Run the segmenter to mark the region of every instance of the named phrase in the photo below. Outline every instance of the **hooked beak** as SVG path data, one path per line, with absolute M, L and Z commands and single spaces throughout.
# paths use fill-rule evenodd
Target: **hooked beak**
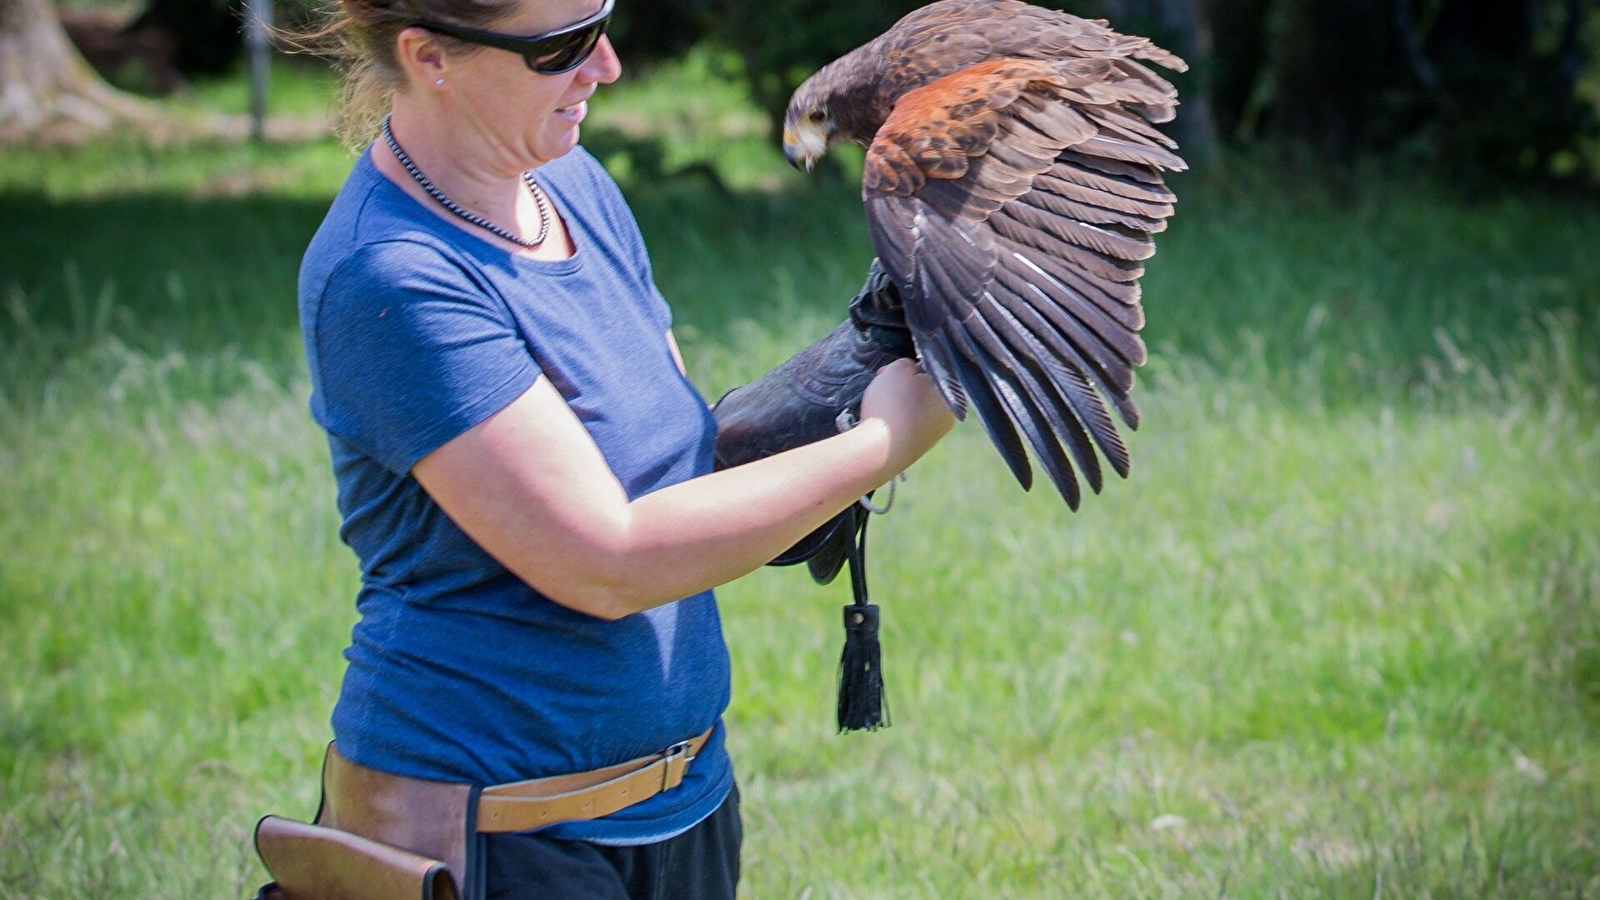
M 829 129 L 804 120 L 786 121 L 782 132 L 784 152 L 791 165 L 808 173 L 811 172 L 817 160 L 827 152 L 829 144 Z
M 785 127 L 783 134 L 783 148 L 786 158 L 791 166 L 797 170 L 808 173 L 812 171 L 815 161 L 815 157 L 807 153 L 801 145 L 798 134 L 792 129 Z

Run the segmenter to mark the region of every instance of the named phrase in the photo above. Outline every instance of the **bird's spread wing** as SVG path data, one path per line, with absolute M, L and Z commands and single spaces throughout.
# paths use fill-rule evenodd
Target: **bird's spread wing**
M 1096 447 L 1117 473 L 1127 476 L 1129 457 L 1105 404 L 1109 401 L 1129 427 L 1137 427 L 1137 413 L 1127 394 L 1133 383 L 1132 367 L 1146 361 L 1137 281 L 1155 248 L 1149 236 L 1163 229 L 1174 199 L 1158 170 L 1185 168 L 1168 139 L 1148 123 L 1171 117 L 1172 87 L 1136 62 L 1113 55 L 1053 60 L 1006 58 L 982 61 L 902 95 L 867 151 L 863 189 L 872 241 L 883 264 L 899 284 L 920 357 L 957 415 L 972 407 L 1024 487 L 1033 483 L 1026 444 L 1073 509 L 1081 499 L 1072 461 L 1097 493 L 1103 478 Z

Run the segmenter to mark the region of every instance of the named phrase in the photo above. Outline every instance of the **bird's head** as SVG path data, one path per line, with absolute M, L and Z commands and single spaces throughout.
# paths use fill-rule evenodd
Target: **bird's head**
M 833 142 L 837 126 L 835 119 L 830 115 L 826 98 L 818 91 L 812 90 L 813 82 L 806 82 L 792 97 L 786 112 L 783 128 L 783 149 L 791 165 L 809 172 Z

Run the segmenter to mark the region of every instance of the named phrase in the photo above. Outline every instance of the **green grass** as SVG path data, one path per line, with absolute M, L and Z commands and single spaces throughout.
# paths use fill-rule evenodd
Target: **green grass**
M 1182 178 L 1180 213 L 1145 281 L 1152 359 L 1136 392 L 1146 423 L 1131 439 L 1135 472 L 1072 515 L 1048 492 L 1020 493 L 976 427 L 964 426 L 910 473 L 893 513 L 874 524 L 873 585 L 884 612 L 893 729 L 838 737 L 830 729 L 843 587 L 816 588 L 795 570 L 763 570 L 720 591 L 736 672 L 730 736 L 746 798 L 745 894 L 753 898 L 1109 897 L 1584 897 L 1600 891 L 1600 270 L 1600 211 L 1581 199 L 1458 196 L 1427 179 L 1372 171 L 1310 172 L 1234 158 L 1225 172 Z M 310 815 L 358 577 L 339 541 L 326 449 L 309 416 L 293 307 L 297 259 L 349 163 L 332 144 L 147 146 L 126 140 L 72 150 L 8 148 L 0 156 L 0 734 L 0 899 L 243 894 L 263 879 L 247 837 L 262 812 Z M 601 96 L 587 142 L 624 174 L 694 379 L 709 396 L 760 373 L 838 320 L 870 257 L 853 189 L 791 174 L 740 101 L 702 57 Z

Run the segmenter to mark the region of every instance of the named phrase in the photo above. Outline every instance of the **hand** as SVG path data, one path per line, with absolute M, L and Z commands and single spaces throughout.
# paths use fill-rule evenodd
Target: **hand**
M 880 369 L 863 395 L 860 420 L 878 419 L 887 427 L 890 439 L 890 459 L 893 472 L 898 473 L 925 453 L 952 428 L 956 421 L 931 379 L 912 359 L 900 359 Z

